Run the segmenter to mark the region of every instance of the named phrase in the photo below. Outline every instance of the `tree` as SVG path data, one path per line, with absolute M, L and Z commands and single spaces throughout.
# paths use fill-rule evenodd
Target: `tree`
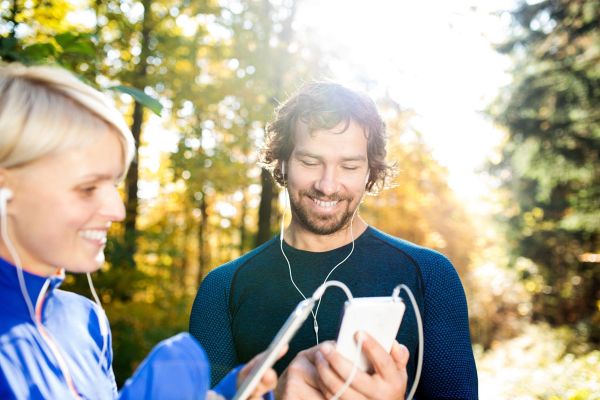
M 576 324 L 586 329 L 593 341 L 600 341 L 600 311 L 597 305 L 600 298 L 600 271 L 598 267 L 600 248 L 600 22 L 600 3 L 593 0 L 548 0 L 534 3 L 523 2 L 512 12 L 513 24 L 510 40 L 498 47 L 499 51 L 512 55 L 515 61 L 512 84 L 501 94 L 490 110 L 496 121 L 508 130 L 500 162 L 490 165 L 490 172 L 499 179 L 506 197 L 506 208 L 500 219 L 506 230 L 514 259 L 523 258 L 531 262 L 515 262 L 527 287 L 534 295 L 534 318 L 548 321 L 555 325 Z
M 323 69 L 318 57 L 314 52 L 301 54 L 294 45 L 292 24 L 298 1 L 276 2 L 272 0 L 258 0 L 243 2 L 232 0 L 223 3 L 223 9 L 213 14 L 212 27 L 222 33 L 219 38 L 212 38 L 211 49 L 199 46 L 194 61 L 196 75 L 190 78 L 197 82 L 201 92 L 187 97 L 186 126 L 181 138 L 178 152 L 172 155 L 177 177 L 186 174 L 185 184 L 191 200 L 196 203 L 190 220 L 200 224 L 197 230 L 199 246 L 204 250 L 199 252 L 199 281 L 210 268 L 237 256 L 271 237 L 277 214 L 277 190 L 268 172 L 257 168 L 258 149 L 263 141 L 265 122 L 270 120 L 276 105 L 308 76 L 317 76 Z M 220 215 L 224 205 L 234 210 L 233 215 Z M 197 61 L 201 54 L 204 58 L 201 63 Z
M 26 64 L 32 64 L 49 63 L 58 64 L 89 79 L 94 76 L 94 72 L 89 70 L 86 59 L 95 54 L 94 47 L 91 36 L 86 33 L 77 33 L 77 26 L 67 20 L 67 16 L 72 8 L 67 0 L 27 1 L 14 0 L 10 2 L 4 2 L 0 7 L 0 20 L 4 29 L 0 30 L 0 59 L 9 62 L 18 62 Z M 4 4 L 7 8 L 1 8 Z
M 397 176 L 390 182 L 391 186 L 375 196 L 367 196 L 361 213 L 370 224 L 390 234 L 442 252 L 451 260 L 464 280 L 467 276 L 476 247 L 476 235 L 472 224 L 463 206 L 456 198 L 448 183 L 448 175 L 446 169 L 433 158 L 431 151 L 423 141 L 420 133 L 409 131 L 406 127 L 413 113 L 401 109 L 390 99 L 385 99 L 378 104 L 386 118 L 386 130 L 388 135 L 387 156 L 388 162 L 396 164 Z

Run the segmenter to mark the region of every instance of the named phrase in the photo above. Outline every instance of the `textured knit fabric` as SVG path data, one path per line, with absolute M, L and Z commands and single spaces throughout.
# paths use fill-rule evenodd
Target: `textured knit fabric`
M 452 264 L 442 254 L 393 237 L 370 227 L 355 242 L 355 248 L 351 256 L 332 273 L 329 279 L 343 281 L 355 297 L 390 296 L 397 285 L 402 283 L 410 287 L 415 296 L 423 319 L 425 340 L 423 369 L 416 397 L 420 399 L 477 399 L 477 376 L 469 332 L 467 305 L 461 282 Z M 216 382 L 236 364 L 247 361 L 256 354 L 264 350 L 302 297 L 291 283 L 287 264 L 281 253 L 279 238 L 277 237 L 249 253 L 212 271 L 204 280 L 195 299 L 190 320 L 190 331 L 206 349 L 212 368 L 212 381 Z M 291 264 L 294 281 L 307 298 L 322 283 L 330 270 L 350 252 L 351 244 L 329 251 L 317 253 L 297 250 L 284 243 L 284 250 Z M 324 295 L 318 313 L 319 341 L 335 340 L 340 323 L 345 295 L 340 289 L 330 288 Z M 407 296 L 402 292 L 406 310 L 397 338 L 411 352 L 408 365 L 409 389 L 414 379 L 417 358 L 418 340 L 415 312 Z M 287 354 L 274 367 L 280 374 L 298 352 L 316 344 L 312 317 L 309 317 L 292 340 Z
M 51 343 L 55 343 L 61 356 L 65 361 L 76 391 L 82 399 L 202 399 L 209 386 L 209 368 L 206 354 L 196 340 L 187 333 L 180 334 L 157 345 L 132 378 L 127 381 L 122 391 L 118 394 L 112 367 L 112 352 L 110 330 L 105 316 L 85 297 L 58 289 L 64 278 L 64 274 L 46 278 L 23 272 L 26 287 L 33 304 L 43 302 L 41 313 L 41 328 L 49 334 L 51 341 L 44 338 L 32 320 L 20 289 L 16 268 L 0 258 L 0 362 L 0 399 L 71 399 L 76 397 L 69 391 L 63 372 L 59 367 L 55 353 L 50 349 Z M 235 389 L 238 369 L 216 389 L 220 394 L 230 398 Z M 101 357 L 103 342 L 99 317 L 106 328 L 107 349 L 105 357 Z M 45 285 L 49 288 L 45 291 L 41 290 Z

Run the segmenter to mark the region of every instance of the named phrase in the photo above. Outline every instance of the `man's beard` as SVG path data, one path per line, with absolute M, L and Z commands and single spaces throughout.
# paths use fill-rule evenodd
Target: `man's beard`
M 298 195 L 298 199 L 294 199 L 290 194 L 290 206 L 292 214 L 305 229 L 312 233 L 320 235 L 329 235 L 339 231 L 346 227 L 350 222 L 356 209 L 349 209 L 352 202 L 350 198 L 335 194 L 330 196 L 326 196 L 319 192 L 312 189 L 308 190 L 300 191 Z M 336 201 L 345 202 L 346 208 L 338 214 L 333 214 L 325 216 L 313 214 L 308 208 L 303 206 L 301 199 L 305 197 L 312 199 L 317 199 L 321 201 Z

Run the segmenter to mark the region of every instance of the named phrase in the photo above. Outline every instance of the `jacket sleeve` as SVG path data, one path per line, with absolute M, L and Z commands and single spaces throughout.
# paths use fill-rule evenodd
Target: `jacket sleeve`
M 424 356 L 422 373 L 416 397 L 420 399 L 478 399 L 478 378 L 471 344 L 466 297 L 458 274 L 453 266 L 447 258 L 438 253 L 434 252 L 428 256 L 426 261 L 421 260 L 421 263 L 425 286 L 425 303 L 423 319 L 424 329 Z
M 234 344 L 229 309 L 229 294 L 232 272 L 228 265 L 215 269 L 205 277 L 197 293 L 191 312 L 189 331 L 205 349 L 211 365 L 211 381 L 214 385 L 226 376 L 226 374 L 239 364 Z
M 204 398 L 209 388 L 209 365 L 206 355 L 200 345 L 187 333 L 181 333 L 159 343 L 142 363 L 131 378 L 127 380 L 119 395 L 119 399 L 125 400 L 144 399 L 179 399 Z

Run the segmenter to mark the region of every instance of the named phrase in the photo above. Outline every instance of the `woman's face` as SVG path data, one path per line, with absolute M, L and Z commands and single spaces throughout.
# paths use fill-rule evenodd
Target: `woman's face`
M 117 184 L 124 170 L 121 144 L 116 133 L 108 131 L 98 135 L 98 139 L 80 147 L 74 147 L 55 154 L 43 157 L 25 166 L 4 171 L 4 186 L 12 189 L 13 195 L 7 206 L 9 236 L 17 251 L 23 268 L 28 271 L 43 276 L 53 275 L 58 267 L 71 272 L 89 272 L 97 270 L 103 263 L 107 232 L 112 222 L 122 220 L 125 215 L 125 209 L 117 189 Z M 16 262 L 7 250 L 5 243 L 0 242 L 0 254 L 3 258 Z

